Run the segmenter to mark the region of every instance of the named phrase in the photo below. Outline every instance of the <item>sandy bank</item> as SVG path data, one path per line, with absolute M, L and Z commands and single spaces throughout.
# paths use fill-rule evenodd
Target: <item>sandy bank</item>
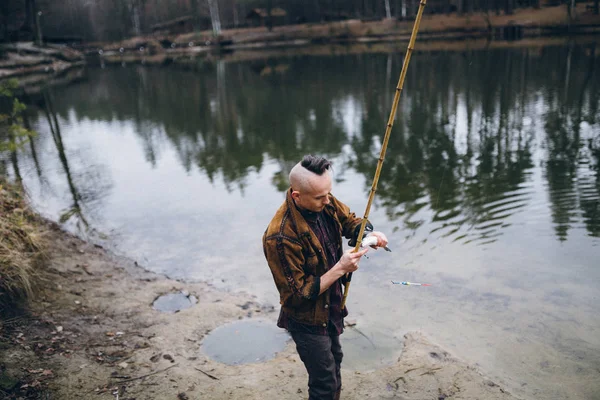
M 115 256 L 106 251 L 63 232 L 54 224 L 49 224 L 49 266 L 43 294 L 31 304 L 31 317 L 17 319 L 4 332 L 4 349 L 0 356 L 0 362 L 6 366 L 5 374 L 16 379 L 15 390 L 28 398 L 93 399 L 115 398 L 118 391 L 120 399 L 266 399 L 302 399 L 307 397 L 305 370 L 290 342 L 274 359 L 261 363 L 230 366 L 209 359 L 203 352 L 202 341 L 206 334 L 224 323 L 240 319 L 257 318 L 275 321 L 278 308 L 256 303 L 251 295 L 225 293 L 202 283 L 183 283 L 143 271 L 133 261 Z M 513 399 L 511 395 L 480 372 L 432 343 L 422 333 L 414 332 L 405 336 L 402 354 L 395 365 L 368 372 L 343 371 L 344 387 L 342 398 L 351 399 Z M 198 298 L 197 305 L 176 313 L 163 313 L 152 309 L 156 296 L 177 290 L 186 290 Z

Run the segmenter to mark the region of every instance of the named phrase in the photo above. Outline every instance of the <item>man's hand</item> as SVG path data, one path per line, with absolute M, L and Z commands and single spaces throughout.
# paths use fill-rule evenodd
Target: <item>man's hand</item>
M 369 233 L 369 236 L 373 236 L 377 237 L 378 241 L 377 245 L 375 246 L 370 246 L 376 249 L 378 247 L 383 247 L 387 246 L 388 242 L 388 240 L 385 234 L 381 232 L 376 231 L 372 231 L 374 232 Z
M 362 256 L 368 252 L 368 248 L 366 248 L 354 253 L 354 249 L 350 249 L 346 250 L 338 262 L 340 266 L 341 271 L 345 273 L 350 273 L 356 271 L 358 268 L 358 264 Z
M 355 253 L 353 247 L 345 252 L 335 266 L 320 277 L 320 294 L 324 293 L 334 282 L 348 273 L 352 273 L 358 269 L 358 264 L 362 256 L 368 252 L 369 248 L 362 249 Z

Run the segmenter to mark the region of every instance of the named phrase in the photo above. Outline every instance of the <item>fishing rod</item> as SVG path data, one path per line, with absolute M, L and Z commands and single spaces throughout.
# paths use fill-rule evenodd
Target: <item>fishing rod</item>
M 364 233 L 373 199 L 375 194 L 385 155 L 391 131 L 395 117 L 400 96 L 402 91 L 407 70 L 415 43 L 424 8 L 427 0 L 421 0 L 411 35 L 409 43 L 396 89 L 391 111 L 388 121 L 382 146 L 374 178 L 368 200 L 364 216 L 362 220 L 354 251 L 355 252 L 359 251 Z M 342 309 L 344 308 L 348 294 L 352 273 L 347 273 L 346 278 L 344 292 L 342 302 Z

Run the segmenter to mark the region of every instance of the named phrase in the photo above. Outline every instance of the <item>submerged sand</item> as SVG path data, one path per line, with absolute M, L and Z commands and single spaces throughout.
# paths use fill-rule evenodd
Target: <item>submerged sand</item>
M 0 362 L 6 366 L 5 374 L 19 379 L 20 393 L 35 393 L 39 397 L 63 399 L 303 399 L 307 398 L 307 375 L 291 341 L 273 359 L 255 364 L 227 365 L 210 359 L 203 353 L 202 340 L 211 331 L 224 324 L 241 319 L 271 320 L 275 324 L 278 308 L 259 304 L 252 295 L 222 292 L 204 283 L 179 282 L 143 270 L 134 261 L 120 257 L 62 231 L 57 225 L 49 223 L 49 266 L 43 294 L 31 303 L 31 318 L 14 326 L 8 333 L 10 344 L 0 355 Z M 430 342 L 422 331 L 405 334 L 400 356 L 395 364 L 368 373 L 343 369 L 343 399 L 512 399 L 516 398 L 489 379 L 479 370 Z M 153 309 L 152 304 L 158 296 L 183 290 L 199 299 L 195 305 L 175 313 L 165 313 Z

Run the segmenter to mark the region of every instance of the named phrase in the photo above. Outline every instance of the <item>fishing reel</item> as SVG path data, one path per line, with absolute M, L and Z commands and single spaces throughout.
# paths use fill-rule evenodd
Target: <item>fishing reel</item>
M 365 239 L 374 229 L 373 225 L 367 220 L 361 241 L 361 247 L 371 246 L 377 244 L 377 239 L 374 237 L 372 237 L 373 241 L 365 241 Z M 353 238 L 349 240 L 348 245 L 355 248 L 357 242 L 359 233 L 360 233 L 360 229 L 361 225 L 359 224 L 355 229 L 353 234 Z M 390 248 L 386 246 L 383 247 L 386 251 L 391 252 Z

